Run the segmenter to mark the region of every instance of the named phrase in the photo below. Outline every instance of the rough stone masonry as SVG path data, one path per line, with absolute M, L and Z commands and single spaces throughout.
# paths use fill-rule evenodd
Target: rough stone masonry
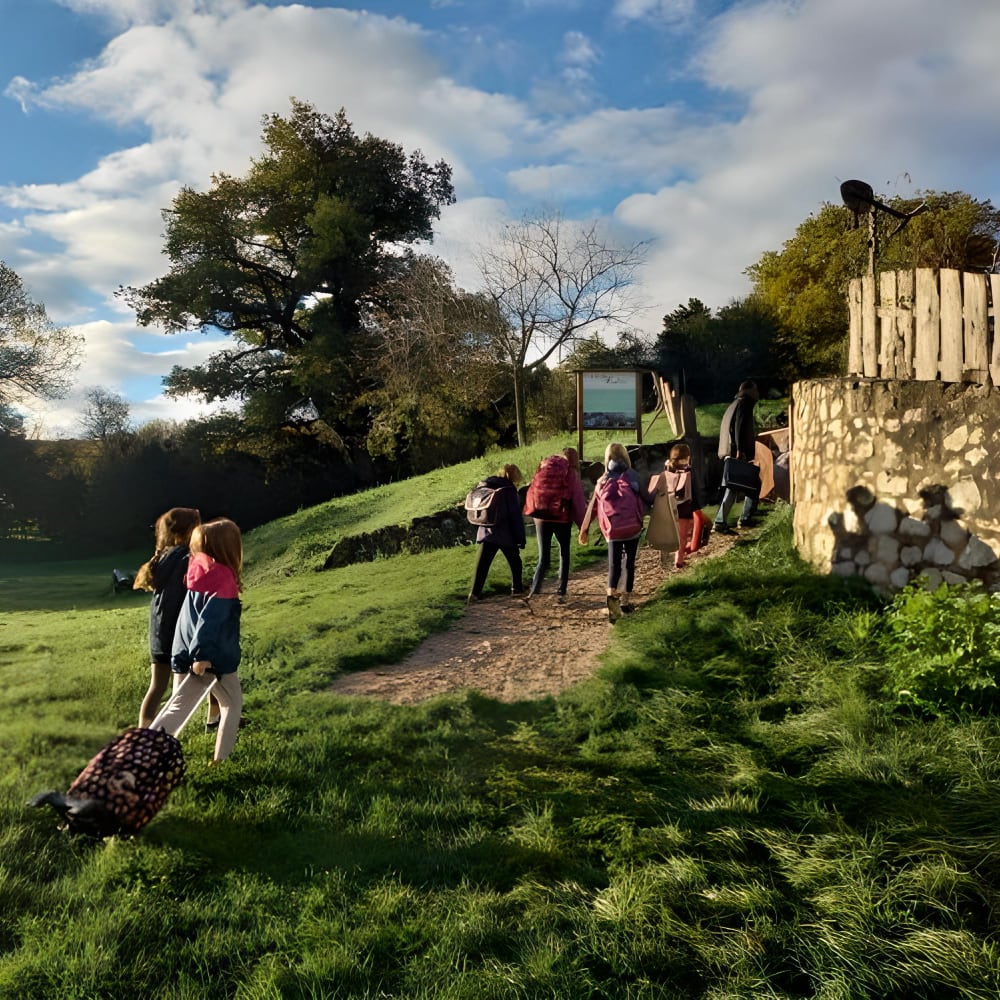
M 916 577 L 924 576 L 930 586 L 979 579 L 990 589 L 1000 590 L 1000 465 L 994 451 L 1000 436 L 1000 388 L 973 384 L 849 378 L 802 381 L 793 388 L 791 469 L 795 543 L 802 556 L 819 568 L 845 575 L 862 575 L 882 592 L 894 592 Z

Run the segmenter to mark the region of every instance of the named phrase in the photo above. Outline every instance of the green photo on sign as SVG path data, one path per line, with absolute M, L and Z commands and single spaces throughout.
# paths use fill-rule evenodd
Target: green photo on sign
M 620 372 L 583 372 L 582 377 L 582 421 L 584 429 L 634 429 L 637 425 L 637 373 L 633 371 Z

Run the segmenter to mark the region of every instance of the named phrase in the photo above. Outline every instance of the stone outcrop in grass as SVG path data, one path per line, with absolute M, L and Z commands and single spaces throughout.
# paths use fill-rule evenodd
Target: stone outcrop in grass
M 413 554 L 448 547 L 471 544 L 475 539 L 475 528 L 467 522 L 464 507 L 456 507 L 424 517 L 417 518 L 406 524 L 389 526 L 370 532 L 347 536 L 336 542 L 322 568 L 331 569 L 405 553 Z

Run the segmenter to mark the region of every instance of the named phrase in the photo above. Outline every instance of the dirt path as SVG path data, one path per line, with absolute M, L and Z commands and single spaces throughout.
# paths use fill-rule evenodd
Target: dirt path
M 607 645 L 610 630 L 606 602 L 606 562 L 601 562 L 571 575 L 565 604 L 557 603 L 554 577 L 546 580 L 547 591 L 528 600 L 498 594 L 468 606 L 463 617 L 447 631 L 433 635 L 401 663 L 345 675 L 332 686 L 336 693 L 376 697 L 397 704 L 414 704 L 443 693 L 469 688 L 506 703 L 552 695 L 591 675 Z M 662 569 L 659 552 L 642 546 L 638 555 L 634 599 L 637 607 L 644 603 L 674 569 Z M 691 562 L 720 555 L 733 545 L 734 537 L 712 534 L 707 546 L 691 557 Z

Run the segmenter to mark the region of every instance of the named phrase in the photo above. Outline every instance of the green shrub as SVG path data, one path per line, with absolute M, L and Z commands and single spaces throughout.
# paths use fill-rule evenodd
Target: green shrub
M 949 586 L 943 584 L 931 592 L 916 581 L 895 597 L 888 609 L 880 639 L 888 671 L 887 694 L 896 704 L 913 706 L 935 715 L 970 712 L 989 712 L 1000 706 L 998 679 L 1000 675 L 1000 595 L 986 593 L 978 582 Z

